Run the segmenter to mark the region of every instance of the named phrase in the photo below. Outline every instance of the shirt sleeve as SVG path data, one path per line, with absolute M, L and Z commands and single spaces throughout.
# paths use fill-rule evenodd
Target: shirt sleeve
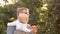
M 20 30 L 26 32 L 31 32 L 31 29 L 29 29 L 25 26 L 21 24 L 18 24 L 16 28 L 18 30 Z
M 29 29 L 25 26 L 23 26 L 22 29 L 24 32 L 31 32 L 31 29 Z
M 23 27 L 23 31 L 27 32 L 31 32 L 33 30 L 31 29 L 26 28 L 28 27 Z
M 7 26 L 15 26 L 16 24 L 15 20 L 14 22 L 8 23 L 7 22 Z

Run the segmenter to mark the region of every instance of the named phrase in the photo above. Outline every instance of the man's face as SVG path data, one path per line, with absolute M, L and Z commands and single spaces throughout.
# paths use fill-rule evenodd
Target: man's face
M 18 13 L 18 14 L 23 13 L 29 15 L 29 11 L 26 9 L 23 10 L 19 12 Z
M 21 12 L 27 14 L 27 10 L 25 9 Z
M 27 14 L 27 10 L 25 9 L 23 10 L 18 12 L 19 14 L 22 13 Z

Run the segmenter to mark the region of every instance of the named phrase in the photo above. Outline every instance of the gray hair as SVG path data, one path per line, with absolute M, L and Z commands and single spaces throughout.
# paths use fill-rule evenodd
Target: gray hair
M 24 10 L 24 9 L 29 11 L 29 9 L 24 7 L 19 7 L 18 9 L 17 7 L 17 12 L 18 12 L 22 10 Z
M 17 15 L 20 11 L 21 13 L 23 9 L 24 11 L 24 9 L 27 10 L 27 14 L 29 14 L 29 9 L 25 7 L 20 7 L 18 8 L 17 9 Z

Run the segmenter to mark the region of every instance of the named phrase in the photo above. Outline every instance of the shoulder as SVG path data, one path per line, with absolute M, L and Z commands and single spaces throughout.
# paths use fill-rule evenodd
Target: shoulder
M 10 23 L 15 23 L 19 21 L 16 20 Z
M 7 25 L 8 26 L 15 26 L 17 22 L 17 20 L 16 20 L 12 22 L 8 22 Z

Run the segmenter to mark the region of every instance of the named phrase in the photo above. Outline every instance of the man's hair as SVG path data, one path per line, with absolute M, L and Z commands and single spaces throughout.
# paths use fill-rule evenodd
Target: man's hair
M 18 6 L 17 11 L 25 10 L 23 9 L 29 9 L 25 7 L 19 7 Z
M 24 11 L 22 10 L 27 10 L 27 14 L 29 14 L 29 9 L 25 7 L 21 7 L 17 8 L 17 16 L 20 15 L 18 13 Z

